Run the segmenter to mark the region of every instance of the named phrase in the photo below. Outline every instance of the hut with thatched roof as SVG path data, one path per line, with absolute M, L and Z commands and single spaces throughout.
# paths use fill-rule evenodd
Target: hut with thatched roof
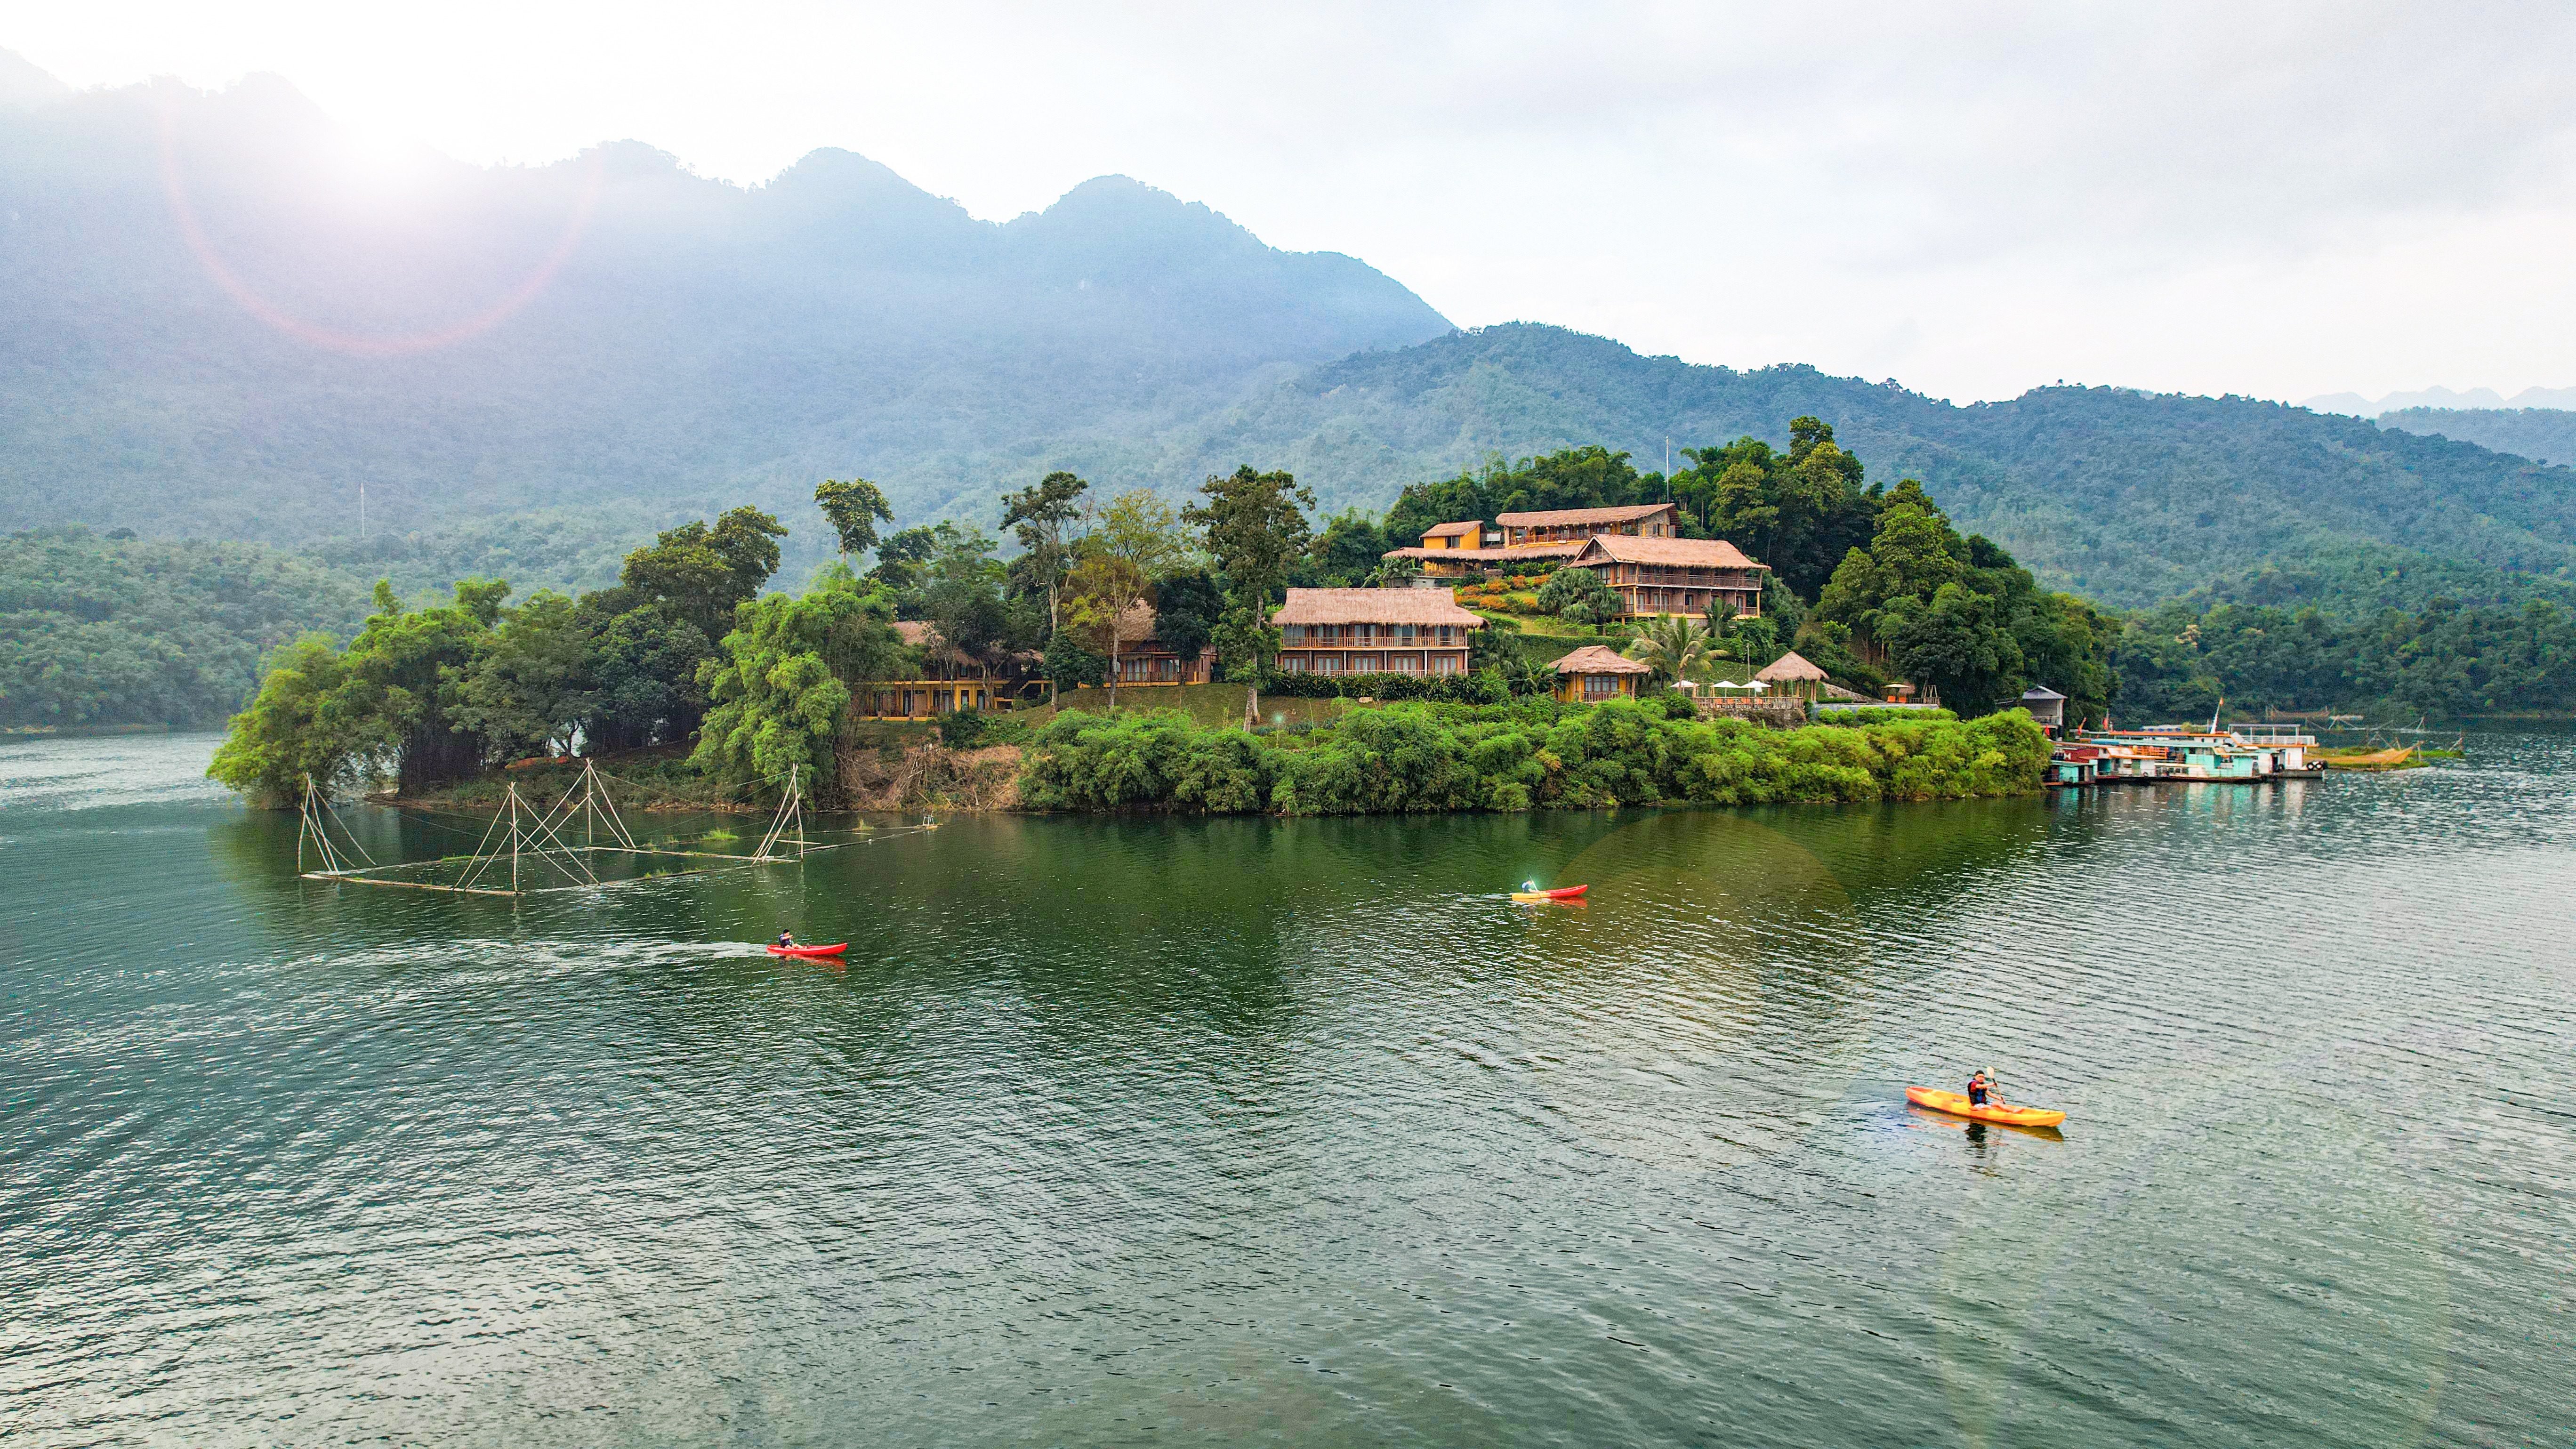
M 1771 686 L 1775 697 L 1793 697 L 1810 702 L 1818 700 L 1828 679 L 1826 671 L 1792 650 L 1755 674 L 1755 680 Z
M 1643 679 L 1652 673 L 1648 665 L 1626 658 L 1603 645 L 1585 645 L 1556 660 L 1553 667 L 1559 679 L 1555 697 L 1566 702 L 1600 702 L 1615 698 L 1635 696 Z

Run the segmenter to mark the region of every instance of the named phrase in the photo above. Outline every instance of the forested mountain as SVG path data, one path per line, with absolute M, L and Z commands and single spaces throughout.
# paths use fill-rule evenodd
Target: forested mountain
M 2576 411 L 2551 408 L 2475 409 L 2410 408 L 2380 415 L 2380 426 L 2428 436 L 2440 436 L 2546 462 L 2576 465 Z
M 1610 340 L 1525 323 L 1459 333 L 1403 286 L 1345 256 L 1279 253 L 1220 216 L 1123 178 L 1087 182 L 1045 211 L 990 225 L 853 154 L 826 150 L 756 189 L 706 180 L 634 142 L 540 168 L 474 168 L 429 156 L 353 169 L 340 130 L 281 82 L 256 80 L 211 97 L 173 85 L 29 100 L 0 122 L 0 529 L 67 523 L 285 543 L 410 591 L 469 574 L 592 587 L 656 528 L 747 499 L 788 522 L 786 581 L 802 580 L 826 547 L 809 502 L 817 480 L 865 475 L 883 485 L 903 525 L 950 516 L 995 525 L 1000 494 L 1066 467 L 1111 491 L 1147 484 L 1175 497 L 1239 464 L 1294 471 L 1328 509 L 1386 509 L 1406 486 L 1507 459 L 1600 443 L 1660 472 L 1665 446 L 1707 448 L 1748 433 L 1785 446 L 1785 419 L 1822 416 L 1877 479 L 1923 478 L 1963 530 L 1991 536 L 2051 585 L 2124 608 L 2185 596 L 2352 609 L 2576 595 L 2576 474 L 2474 445 L 2266 402 L 2063 387 L 1966 407 L 1797 365 L 1742 371 L 1639 356 Z
M 288 542 L 355 533 L 362 482 L 372 531 L 404 531 L 541 506 L 585 509 L 639 531 L 719 495 L 787 506 L 824 476 L 866 470 L 912 515 L 944 512 L 963 489 L 985 500 L 992 475 L 1034 467 L 1067 435 L 1147 437 L 1208 411 L 1258 373 L 1439 336 L 1449 324 L 1411 292 L 1349 256 L 1279 253 L 1218 214 L 1121 177 L 1088 181 L 1044 211 L 991 225 L 854 154 L 824 150 L 751 190 L 693 176 L 668 155 L 623 142 L 550 167 L 477 169 L 428 155 L 355 162 L 345 132 L 280 81 L 256 78 L 215 96 L 164 83 L 0 110 L 0 496 L 0 528 L 67 522 Z

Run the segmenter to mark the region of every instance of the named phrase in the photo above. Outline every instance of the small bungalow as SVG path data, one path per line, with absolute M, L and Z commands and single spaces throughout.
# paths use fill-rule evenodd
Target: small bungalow
M 1468 674 L 1471 632 L 1484 626 L 1485 619 L 1455 604 L 1446 593 L 1419 589 L 1291 588 L 1270 621 L 1283 632 L 1275 667 L 1282 673 L 1348 674 L 1385 673 L 1448 676 Z
M 2042 686 L 2035 686 L 2021 695 L 2020 704 L 2042 728 L 2053 737 L 2063 727 L 2066 696 Z
M 1559 681 L 1554 697 L 1565 702 L 1598 702 L 1636 695 L 1643 679 L 1653 673 L 1649 666 L 1624 657 L 1604 645 L 1585 645 L 1556 660 L 1553 666 Z
M 1202 645 L 1186 659 L 1178 648 L 1159 637 L 1157 617 L 1150 606 L 1138 604 L 1124 614 L 1116 662 L 1117 682 L 1122 686 L 1198 684 L 1212 682 L 1216 653 L 1212 645 Z
M 1781 697 L 1794 697 L 1812 703 L 1820 699 L 1822 690 L 1829 677 L 1823 670 L 1792 650 L 1755 674 L 1755 679 L 1770 686 Z

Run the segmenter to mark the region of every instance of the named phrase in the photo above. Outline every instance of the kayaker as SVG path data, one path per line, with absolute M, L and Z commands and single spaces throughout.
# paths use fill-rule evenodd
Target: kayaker
M 792 932 L 782 930 L 776 944 L 782 950 L 794 949 L 796 945 Z
M 1994 1089 L 1994 1082 L 1989 1070 L 1980 1068 L 1967 1083 L 1967 1094 L 1972 1106 L 1984 1106 L 1989 1104 L 1989 1098 Z

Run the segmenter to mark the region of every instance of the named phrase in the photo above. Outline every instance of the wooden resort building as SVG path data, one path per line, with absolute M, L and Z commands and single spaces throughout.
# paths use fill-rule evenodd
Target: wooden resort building
M 994 712 L 1046 702 L 1049 682 L 1041 676 L 1041 657 L 1030 652 L 1011 656 L 998 665 L 974 658 L 944 641 L 927 621 L 899 621 L 892 626 L 907 650 L 918 651 L 922 662 L 912 677 L 871 681 L 854 689 L 850 711 L 862 719 L 922 719 L 955 712 Z
M 1678 536 L 1678 504 L 1664 503 L 1500 514 L 1497 518 L 1505 550 L 1578 543 L 1600 536 L 1658 538 L 1672 538 Z
M 1730 603 L 1739 617 L 1759 617 L 1767 566 L 1756 562 L 1726 541 L 1606 534 L 1592 537 L 1568 565 L 1593 570 L 1621 599 L 1624 618 L 1719 613 Z
M 1446 592 L 1420 589 L 1291 588 L 1270 621 L 1283 631 L 1276 667 L 1279 672 L 1327 674 L 1396 673 L 1438 676 L 1467 674 L 1470 636 L 1485 620 L 1454 603 Z
M 1614 698 L 1635 697 L 1644 679 L 1652 673 L 1648 665 L 1626 658 L 1603 645 L 1585 645 L 1556 660 L 1553 666 L 1558 678 L 1555 698 L 1567 702 L 1602 702 Z
M 1212 683 L 1216 652 L 1212 645 L 1202 646 L 1186 659 L 1176 647 L 1159 637 L 1157 616 L 1149 606 L 1136 605 L 1123 616 L 1115 667 L 1120 687 Z
M 1770 686 L 1774 698 L 1797 698 L 1811 703 L 1819 701 L 1829 677 L 1826 671 L 1792 651 L 1755 673 L 1754 680 Z
M 1562 563 L 1581 551 L 1581 542 L 1571 542 L 1518 548 L 1486 547 L 1479 542 L 1484 526 L 1477 521 L 1443 523 L 1423 533 L 1421 546 L 1392 549 L 1381 556 L 1386 559 L 1412 559 L 1420 562 L 1425 579 L 1479 578 L 1507 573 L 1515 566 L 1548 559 Z

